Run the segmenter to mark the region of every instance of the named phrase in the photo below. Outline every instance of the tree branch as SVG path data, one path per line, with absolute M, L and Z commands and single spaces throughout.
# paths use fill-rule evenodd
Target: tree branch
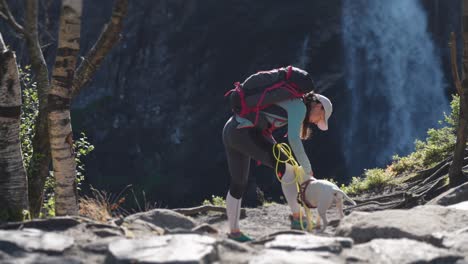
M 6 46 L 3 40 L 3 38 L 1 32 L 0 33 L 0 52 L 4 52 L 2 51 L 6 50 Z
M 72 87 L 72 97 L 76 96 L 79 92 L 81 88 L 87 84 L 101 64 L 104 58 L 112 48 L 120 39 L 120 33 L 123 27 L 122 22 L 127 13 L 128 5 L 128 0 L 115 0 L 112 14 L 109 22 L 104 27 L 97 41 L 85 57 L 78 67 L 73 80 Z
M 48 69 L 42 52 L 38 34 L 38 0 L 26 0 L 25 17 L 25 30 L 29 33 L 26 37 L 26 42 L 32 68 L 37 84 L 37 90 L 39 101 L 39 113 L 35 122 L 35 127 L 36 131 L 32 141 L 33 149 L 33 153 L 28 168 L 28 176 L 30 211 L 34 218 L 39 215 L 43 199 L 43 193 L 45 181 L 49 173 L 49 167 L 51 159 L 49 137 L 48 131 L 47 108 L 47 98 L 50 82 L 49 83 Z
M 461 98 L 463 97 L 462 91 L 462 87 L 461 82 L 459 76 L 457 62 L 456 42 L 456 37 L 454 32 L 451 32 L 449 45 L 450 49 L 451 58 L 452 74 L 457 91 Z
M 0 0 L 0 17 L 7 21 L 14 30 L 21 35 L 26 36 L 27 34 L 23 27 L 17 22 L 11 12 L 6 0 Z

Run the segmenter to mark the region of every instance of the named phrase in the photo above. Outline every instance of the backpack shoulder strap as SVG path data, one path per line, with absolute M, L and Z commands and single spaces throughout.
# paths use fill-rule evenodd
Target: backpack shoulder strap
M 288 80 L 291 78 L 292 74 L 293 71 L 292 66 L 288 66 L 286 70 L 287 70 L 286 77 L 285 79 Z

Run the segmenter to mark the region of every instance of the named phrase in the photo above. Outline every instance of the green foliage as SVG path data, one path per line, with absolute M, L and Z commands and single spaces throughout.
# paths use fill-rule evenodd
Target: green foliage
M 427 133 L 427 137 L 425 141 L 417 140 L 415 142 L 415 151 L 404 158 L 397 155 L 393 156 L 393 161 L 390 167 L 395 174 L 408 173 L 424 169 L 432 166 L 446 158 L 453 152 L 456 141 L 456 128 L 458 123 L 459 109 L 459 96 L 453 96 L 453 100 L 451 102 L 451 111 L 450 115 L 444 114 L 444 121 L 439 121 L 440 124 L 445 125 L 444 127 L 437 129 L 429 129 Z
M 20 82 L 22 86 L 22 107 L 20 133 L 21 146 L 23 157 L 23 163 L 28 175 L 34 173 L 33 168 L 29 167 L 31 159 L 33 155 L 33 147 L 32 143 L 35 132 L 35 124 L 39 111 L 39 101 L 36 84 L 31 77 L 30 66 L 28 65 L 23 68 L 19 67 L 20 78 Z M 79 191 L 84 178 L 85 167 L 83 161 L 84 157 L 94 150 L 94 146 L 89 142 L 84 132 L 80 132 L 80 136 L 74 143 L 74 147 L 76 156 L 75 159 L 77 166 L 77 172 L 76 185 Z M 45 198 L 43 207 L 45 212 L 41 213 L 43 217 L 48 216 L 55 216 L 55 201 L 54 194 L 55 182 L 52 170 L 50 173 L 45 182 L 44 191 Z
M 460 97 L 457 95 L 453 95 L 452 98 L 452 100 L 450 104 L 451 108 L 451 112 L 448 116 L 445 112 L 444 115 L 444 120 L 446 124 L 455 129 L 458 125 L 459 116 L 460 102 Z M 441 124 L 443 124 L 442 120 L 438 122 Z
M 31 221 L 32 219 L 31 215 L 29 211 L 30 210 L 23 210 L 22 213 L 23 217 L 22 221 L 27 221 L 25 220 Z
M 363 177 L 353 177 L 351 182 L 348 186 L 342 185 L 340 187 L 345 193 L 355 195 L 361 193 L 365 191 L 382 189 L 383 187 L 388 186 L 394 185 L 393 179 L 394 179 L 393 175 L 387 171 L 379 168 L 373 168 L 375 169 L 365 170 Z
M 338 186 L 338 182 L 334 179 L 330 178 L 326 178 L 323 180 L 326 180 Z
M 30 162 L 33 152 L 32 140 L 34 136 L 35 130 L 35 123 L 39 110 L 39 103 L 36 86 L 35 82 L 31 81 L 30 67 L 26 66 L 24 70 L 19 67 L 20 78 L 20 82 L 22 86 L 22 109 L 21 117 L 20 134 L 21 146 L 23 157 L 23 163 L 26 170 L 28 174 L 32 173 L 29 167 Z
M 205 205 L 211 205 L 215 206 L 226 207 L 226 203 L 224 198 L 219 196 L 212 195 L 212 196 L 211 200 L 205 199 L 202 204 Z
M 75 159 L 77 166 L 77 176 L 76 181 L 78 190 L 81 190 L 81 184 L 84 180 L 85 165 L 84 164 L 82 160 L 82 158 L 89 154 L 90 152 L 94 150 L 94 146 L 89 143 L 86 134 L 83 132 L 81 132 L 81 137 L 77 139 L 74 143 L 74 147 L 76 155 Z
M 269 201 L 265 200 L 262 205 L 262 206 L 266 207 L 271 206 L 277 204 L 277 203 L 273 201 Z
M 47 197 L 47 198 L 44 202 L 43 206 L 44 212 L 45 215 L 40 216 L 43 217 L 54 217 L 55 215 L 55 197 L 54 192 L 50 192 Z
M 340 188 L 348 194 L 358 194 L 373 189 L 378 189 L 388 185 L 392 185 L 397 183 L 393 176 L 403 174 L 409 175 L 413 172 L 425 169 L 429 167 L 433 166 L 449 156 L 453 152 L 456 141 L 456 128 L 458 124 L 459 110 L 459 96 L 454 95 L 451 104 L 451 113 L 448 115 L 444 112 L 444 120 L 439 122 L 443 127 L 436 129 L 432 128 L 427 131 L 427 137 L 425 141 L 415 140 L 415 151 L 407 156 L 401 158 L 397 155 L 393 156 L 393 162 L 386 170 L 378 169 L 366 170 L 363 177 L 353 177 L 351 182 L 348 186 L 342 185 Z

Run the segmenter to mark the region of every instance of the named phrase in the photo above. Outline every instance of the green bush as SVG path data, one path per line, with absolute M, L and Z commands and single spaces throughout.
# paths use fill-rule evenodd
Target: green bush
M 449 156 L 453 152 L 456 141 L 456 127 L 458 123 L 459 96 L 453 96 L 453 100 L 451 102 L 451 111 L 450 115 L 444 114 L 444 121 L 439 121 L 439 124 L 446 126 L 438 129 L 429 129 L 427 133 L 427 137 L 425 141 L 417 140 L 415 142 L 415 151 L 404 158 L 397 155 L 393 156 L 393 161 L 391 165 L 391 169 L 395 174 L 408 173 L 428 168 L 436 164 Z
M 338 186 L 338 182 L 334 179 L 332 178 L 327 178 L 323 179 L 326 180 Z
M 219 196 L 212 195 L 212 196 L 211 200 L 205 199 L 202 204 L 205 205 L 211 205 L 215 206 L 226 207 L 226 203 L 224 198 Z
M 23 158 L 23 163 L 26 170 L 28 174 L 32 173 L 29 167 L 30 162 L 33 152 L 32 140 L 34 136 L 35 130 L 35 123 L 38 112 L 39 107 L 38 98 L 36 87 L 36 83 L 31 80 L 30 66 L 25 66 L 24 70 L 19 66 L 20 81 L 22 88 L 22 100 L 21 115 L 20 134 L 21 146 Z
M 436 129 L 432 128 L 427 131 L 427 137 L 425 141 L 415 140 L 415 151 L 405 157 L 393 156 L 393 160 L 391 164 L 386 170 L 381 169 L 377 169 L 366 170 L 362 177 L 353 177 L 351 182 L 348 186 L 342 185 L 340 188 L 348 194 L 358 194 L 369 190 L 382 188 L 384 186 L 396 184 L 394 178 L 396 175 L 407 174 L 428 168 L 440 162 L 451 154 L 454 149 L 456 141 L 456 128 L 458 123 L 459 109 L 459 96 L 454 95 L 451 104 L 451 113 L 448 115 L 444 112 L 444 120 L 439 122 L 443 127 Z
M 378 168 L 373 168 L 375 169 L 365 170 L 363 177 L 353 177 L 351 182 L 348 186 L 342 185 L 340 187 L 345 193 L 355 195 L 361 193 L 365 191 L 382 189 L 383 187 L 388 186 L 394 185 L 393 180 L 394 178 L 392 174 L 382 169 Z

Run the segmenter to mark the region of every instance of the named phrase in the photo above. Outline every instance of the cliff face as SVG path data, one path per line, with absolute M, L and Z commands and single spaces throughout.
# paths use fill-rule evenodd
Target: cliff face
M 286 5 L 280 1 L 234 1 L 221 5 L 214 1 L 140 1 L 131 3 L 122 42 L 107 59 L 91 86 L 82 93 L 74 105 L 73 118 L 75 131 L 85 130 L 97 148 L 86 163 L 88 181 L 96 186 L 105 187 L 110 183 L 115 191 L 129 183 L 142 186 L 151 198 L 173 205 L 187 204 L 213 194 L 225 195 L 229 178 L 221 137 L 222 128 L 230 113 L 223 96 L 235 81 L 240 81 L 257 71 L 292 64 L 304 67 L 316 75 L 340 73 L 339 7 L 339 1 L 331 1 L 326 4 L 300 2 Z M 87 17 L 99 17 L 102 4 L 89 3 Z M 253 169 L 269 182 L 274 183 L 271 171 L 260 172 Z M 99 29 L 94 22 L 85 27 L 91 31 Z M 321 81 L 330 86 L 336 83 Z M 94 35 L 86 30 L 85 34 Z
M 225 196 L 229 180 L 221 136 L 221 130 L 230 113 L 223 96 L 235 81 L 241 81 L 256 71 L 289 65 L 302 67 L 310 72 L 316 81 L 319 91 L 330 97 L 335 106 L 328 133 L 316 132 L 312 140 L 304 142 L 315 172 L 320 177 L 343 179 L 350 176 L 343 158 L 342 133 L 347 127 L 340 119 L 347 116 L 350 91 L 345 89 L 346 84 L 341 23 L 342 1 L 263 1 L 231 0 L 221 4 L 217 1 L 171 0 L 151 1 L 131 1 L 122 40 L 106 59 L 90 86 L 83 90 L 73 103 L 72 120 L 75 133 L 84 131 L 96 148 L 86 160 L 87 183 L 117 194 L 129 182 L 146 192 L 148 200 L 155 200 L 162 205 L 177 206 L 196 204 L 213 194 Z M 97 37 L 111 10 L 112 0 L 95 1 L 87 0 L 84 4 L 82 34 L 82 50 L 88 50 Z M 252 165 L 253 173 L 269 197 L 279 195 L 280 188 L 270 169 Z M 54 20 L 59 2 L 54 0 L 50 8 L 50 23 L 44 25 L 56 32 Z M 19 53 L 24 53 L 23 44 L 10 36 L 9 40 Z M 45 50 L 49 61 L 53 61 L 53 44 Z M 19 4 L 12 3 L 14 11 L 19 14 L 22 10 Z M 278 137 L 281 141 L 284 131 L 280 131 Z M 2 32 L 6 25 L 0 24 Z M 366 164 L 369 168 L 377 164 Z

